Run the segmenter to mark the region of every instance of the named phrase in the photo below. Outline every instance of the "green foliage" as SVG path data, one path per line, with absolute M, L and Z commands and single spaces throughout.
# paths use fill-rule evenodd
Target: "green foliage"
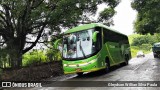
M 142 35 L 139 34 L 133 34 L 128 36 L 129 40 L 129 43 L 132 44 L 133 39 Z
M 153 44 L 153 43 L 157 42 L 157 39 L 155 35 L 144 35 L 134 34 L 129 36 L 129 40 L 131 45 L 131 51 L 132 57 L 135 57 L 138 51 L 142 50 L 146 55 L 148 53 L 151 52 L 151 48 Z
M 57 49 L 53 50 L 55 49 L 50 49 L 46 50 L 46 52 L 41 51 L 43 50 L 34 50 L 31 52 L 29 52 L 23 55 L 23 66 L 25 66 L 38 65 L 42 63 L 47 62 L 55 61 L 62 60 L 61 58 L 61 54 L 59 50 Z
M 117 12 L 112 8 L 107 8 L 102 12 L 100 14 L 101 17 L 98 18 L 100 22 L 101 20 L 105 25 L 110 26 L 112 24 L 113 26 L 112 16 L 113 18 L 113 15 Z
M 95 20 L 91 20 L 90 17 L 91 15 L 95 15 L 97 10 L 97 6 L 103 3 L 104 3 L 108 6 L 105 10 L 101 12 L 100 17 L 101 17 L 98 22 L 102 22 L 106 21 L 105 24 L 106 22 L 109 26 L 111 24 L 112 18 L 115 13 L 114 8 L 116 7 L 120 0 L 0 0 L 0 36 L 2 36 L 5 43 L 8 49 L 7 53 L 9 54 L 11 59 L 14 63 L 10 63 L 12 67 L 19 67 L 21 66 L 22 56 L 24 54 L 30 50 L 38 43 L 39 39 L 46 41 L 48 36 L 56 32 L 60 33 L 63 27 L 64 28 L 70 28 L 76 26 L 85 22 L 87 23 L 96 22 Z M 35 37 L 35 41 L 33 42 L 29 41 L 34 37 Z M 31 42 L 31 45 L 28 45 L 28 42 Z M 45 31 L 46 29 L 47 27 L 47 32 Z
M 140 46 L 144 44 L 152 45 L 156 42 L 157 42 L 154 36 L 148 35 L 142 35 L 144 36 L 140 36 L 133 38 L 132 43 L 131 45 L 134 46 Z
M 51 48 L 48 49 L 46 53 L 46 57 L 47 56 L 49 61 L 52 61 L 55 60 L 53 61 L 62 60 L 61 54 L 63 53 L 59 50 L 60 48 L 59 47 L 63 48 L 61 47 L 62 45 L 62 36 L 54 36 L 56 37 L 52 37 L 51 40 L 53 42 L 49 43 L 51 47 Z
M 160 43 L 160 33 L 156 33 L 155 35 L 154 33 L 155 39 L 158 43 L 159 41 Z
M 62 60 L 61 53 L 58 49 L 48 49 L 46 55 L 48 60 L 51 61 L 57 61 Z
M 136 46 L 131 46 L 131 56 L 133 57 L 137 56 L 136 55 L 139 50 L 140 49 Z
M 2 48 L 1 50 L 0 48 L 0 67 L 3 68 L 10 67 L 9 60 L 10 59 L 8 53 L 7 55 L 7 51 L 6 48 Z
M 142 50 L 145 54 L 147 54 L 151 52 L 151 51 L 147 49 L 148 50 L 144 49 L 142 49 L 146 47 L 140 48 L 142 47 L 135 46 L 131 46 L 131 53 L 132 57 L 136 57 L 138 51 Z
M 152 46 L 151 44 L 142 44 L 140 47 L 142 50 L 149 51 L 151 50 Z
M 160 19 L 159 17 L 160 13 L 159 9 L 160 11 L 160 0 L 133 0 L 131 6 L 132 4 L 132 8 L 136 10 L 138 12 L 137 19 L 134 25 L 135 31 L 136 32 L 141 34 L 145 34 L 150 33 L 150 34 L 159 33 L 160 31 Z
M 39 50 L 34 50 L 34 51 L 27 53 L 24 55 L 23 56 L 23 66 L 37 65 L 43 63 L 43 62 L 47 62 L 47 57 L 43 51 Z

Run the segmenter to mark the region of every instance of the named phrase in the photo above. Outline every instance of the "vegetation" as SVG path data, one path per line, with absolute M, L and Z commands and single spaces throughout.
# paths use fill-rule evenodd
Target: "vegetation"
M 160 33 L 160 20 L 159 16 L 160 12 L 159 9 L 160 11 L 160 0 L 133 0 L 131 6 L 132 4 L 132 8 L 136 10 L 138 12 L 137 19 L 134 25 L 135 29 L 135 33 L 136 32 L 140 34 L 145 34 L 149 33 L 153 35 L 155 33 Z
M 137 46 L 131 46 L 131 52 L 132 58 L 135 57 L 136 57 L 138 51 L 142 50 L 144 53 L 145 54 L 147 54 L 151 52 L 150 48 L 151 49 L 150 45 L 149 48 L 147 50 Z
M 10 59 L 6 51 L 6 49 L 2 49 L 4 48 L 0 49 L 0 68 L 5 68 L 10 66 L 8 62 L 10 62 Z
M 157 34 L 153 35 L 148 35 L 150 34 L 146 35 L 134 34 L 129 36 L 129 40 L 131 47 L 132 57 L 135 57 L 138 51 L 141 50 L 146 54 L 150 52 L 151 52 L 151 48 L 153 44 L 153 43 L 160 42 L 160 39 L 158 38 L 159 36 Z
M 31 52 L 29 52 L 24 55 L 23 56 L 23 64 L 22 62 L 23 66 L 37 65 L 38 65 L 44 62 L 47 62 L 47 57 L 43 51 L 41 50 L 34 50 Z
M 160 6 L 159 8 L 160 4 L 160 0 L 133 0 L 131 4 L 132 8 L 138 12 L 137 18 L 134 24 L 135 32 L 139 34 L 146 34 L 146 36 L 139 35 L 139 37 L 135 37 L 133 40 L 133 44 L 131 41 L 132 47 L 132 52 L 136 53 L 139 49 L 143 49 L 144 52 L 148 52 L 148 51 L 149 50 L 153 43 L 158 42 L 160 42 L 160 17 L 159 19 L 160 10 L 159 12 Z M 147 35 L 147 34 L 151 34 L 152 35 Z M 132 55 L 135 56 L 135 55 L 136 54 Z M 147 49 L 148 49 L 148 50 L 145 50 Z
M 156 40 L 155 36 L 147 35 L 140 35 L 142 36 L 135 37 L 132 41 L 131 45 L 134 46 L 140 46 L 144 44 L 147 44 L 152 45 L 156 42 L 158 41 Z
M 48 48 L 46 55 L 48 60 L 51 61 L 58 61 L 62 59 L 61 56 L 61 52 L 60 51 L 56 49 L 57 50 L 49 49 Z
M 110 25 L 113 23 L 112 18 L 115 13 L 114 9 L 117 5 L 119 2 L 119 0 L 1 0 L 0 3 L 0 39 L 2 36 L 2 40 L 0 40 L 0 47 L 6 47 L 7 53 L 9 55 L 11 62 L 8 63 L 10 63 L 12 68 L 22 67 L 22 56 L 34 47 L 39 42 L 45 43 L 48 39 L 47 40 L 48 35 L 50 35 L 56 32 L 60 33 L 62 28 L 70 28 L 82 23 L 99 22 L 104 22 L 108 25 Z M 98 4 L 99 5 L 101 4 L 104 3 L 108 6 L 104 11 L 100 12 L 100 15 L 97 20 L 93 20 L 88 16 L 92 16 L 96 14 Z M 33 42 L 32 38 L 36 38 Z

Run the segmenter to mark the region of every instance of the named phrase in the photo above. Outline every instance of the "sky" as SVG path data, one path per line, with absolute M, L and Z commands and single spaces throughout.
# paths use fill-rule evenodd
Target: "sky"
M 111 28 L 116 30 L 124 34 L 129 35 L 133 34 L 134 28 L 133 29 L 133 24 L 136 19 L 137 12 L 131 8 L 131 0 L 121 0 L 120 4 L 115 8 L 116 12 L 117 12 L 115 16 L 113 17 L 114 25 L 115 26 L 111 26 Z M 107 5 L 103 4 L 99 6 L 98 7 L 98 12 L 102 11 L 106 6 Z
M 136 19 L 137 13 L 136 11 L 131 8 L 131 1 L 133 0 L 121 0 L 121 1 L 117 7 L 115 9 L 117 13 L 113 16 L 114 26 L 111 26 L 109 27 L 120 32 L 126 35 L 129 35 L 133 34 L 134 30 L 133 24 Z M 97 20 L 98 17 L 100 12 L 104 10 L 107 6 L 106 4 L 100 4 L 99 6 L 98 4 L 98 9 L 95 16 L 93 16 L 89 17 L 93 19 L 93 20 Z M 65 29 L 63 30 L 61 31 L 64 32 L 67 30 Z
M 131 0 L 121 0 L 121 3 L 114 9 L 118 12 L 117 13 L 113 18 L 114 23 L 115 25 L 110 28 L 112 28 L 119 31 L 119 32 L 123 33 L 127 35 L 129 35 L 133 34 L 134 29 L 133 25 L 134 26 L 133 24 L 136 19 L 137 12 L 131 8 Z

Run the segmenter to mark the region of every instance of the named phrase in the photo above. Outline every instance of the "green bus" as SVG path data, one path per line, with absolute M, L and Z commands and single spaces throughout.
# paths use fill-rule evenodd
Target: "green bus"
M 120 32 L 113 30 L 106 26 L 102 24 L 96 23 L 90 23 L 92 24 L 87 24 L 76 27 L 66 31 L 63 36 L 62 45 L 62 50 L 63 64 L 64 74 L 77 73 L 78 75 L 82 75 L 85 72 L 91 72 L 103 69 L 107 71 L 108 71 L 111 66 L 116 65 L 122 63 L 128 64 L 128 61 L 131 57 L 130 46 L 128 41 L 128 37 L 125 35 L 120 33 Z

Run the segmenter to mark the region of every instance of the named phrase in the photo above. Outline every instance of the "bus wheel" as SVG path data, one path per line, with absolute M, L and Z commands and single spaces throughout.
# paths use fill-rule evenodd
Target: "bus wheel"
M 83 72 L 81 72 L 77 73 L 78 76 L 82 76 L 83 74 Z
M 159 56 L 155 55 L 154 54 L 154 58 L 157 58 Z
M 106 66 L 105 71 L 108 72 L 110 71 L 110 63 L 108 58 L 106 58 L 106 62 L 105 60 Z

